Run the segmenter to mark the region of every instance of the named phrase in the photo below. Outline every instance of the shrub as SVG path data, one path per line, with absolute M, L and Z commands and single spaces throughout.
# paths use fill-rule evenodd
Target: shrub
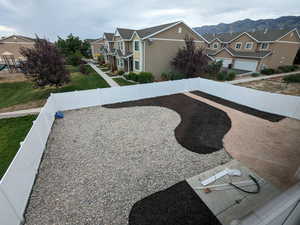
M 73 54 L 72 54 L 67 58 L 68 64 L 70 64 L 74 66 L 79 66 L 77 65 L 81 64 L 81 60 L 82 56 L 80 52 L 78 51 L 77 51 Z
M 152 73 L 148 72 L 140 72 L 138 76 L 137 74 L 137 82 L 142 83 L 150 83 L 154 81 L 154 77 L 153 77 Z
M 278 69 L 280 72 L 284 72 L 285 73 L 295 71 L 298 67 L 294 65 L 287 65 L 285 66 L 279 66 Z
M 125 72 L 122 70 L 120 70 L 116 73 L 119 75 L 123 75 Z
M 226 79 L 227 81 L 231 81 L 235 79 L 236 75 L 237 74 L 233 71 L 231 71 L 226 74 Z
M 97 57 L 97 60 L 100 65 L 104 64 L 105 62 L 104 57 L 105 56 L 101 55 Z
M 261 72 L 261 73 L 266 75 L 270 75 L 275 73 L 275 70 L 270 68 L 264 68 L 266 69 L 262 69 Z
M 252 73 L 251 76 L 253 77 L 257 77 L 261 74 L 257 73 Z
M 86 74 L 86 68 L 84 64 L 80 64 L 79 68 L 79 72 L 83 74 Z
M 194 77 L 200 74 L 206 70 L 208 63 L 208 58 L 205 52 L 204 48 L 197 48 L 193 39 L 193 38 L 186 36 L 185 39 L 185 47 L 179 49 L 176 55 L 171 62 L 171 64 L 174 68 L 174 69 L 182 74 L 186 74 L 190 77 Z
M 130 72 L 130 73 L 124 76 L 127 80 L 130 80 L 137 81 L 137 74 L 133 72 Z
M 222 67 L 223 63 L 223 61 L 221 60 L 217 62 L 213 62 L 207 66 L 207 72 L 211 75 L 215 75 L 219 73 Z
M 184 74 L 179 73 L 175 72 L 171 71 L 173 72 L 169 72 L 167 73 L 165 72 L 161 74 L 162 79 L 165 80 L 178 80 L 187 78 L 188 77 Z
M 300 83 L 300 72 L 299 74 L 295 74 L 284 77 L 283 80 L 288 83 Z
M 33 48 L 20 48 L 20 54 L 28 60 L 20 62 L 20 66 L 27 76 L 31 77 L 34 82 L 35 82 L 37 86 L 41 86 L 52 85 L 59 86 L 64 84 L 70 81 L 70 74 L 67 70 L 65 66 L 65 60 L 63 56 L 56 46 L 52 44 L 48 41 L 44 39 L 40 39 L 37 35 L 34 44 Z
M 226 80 L 227 74 L 225 71 L 222 71 L 218 73 L 217 76 L 217 80 L 223 81 Z
M 83 74 L 87 75 L 92 72 L 93 72 L 93 70 L 89 65 L 85 64 L 80 64 L 79 68 L 79 72 L 81 72 Z

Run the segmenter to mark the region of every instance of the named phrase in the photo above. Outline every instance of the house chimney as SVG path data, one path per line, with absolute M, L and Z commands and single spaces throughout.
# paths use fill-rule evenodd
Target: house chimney
M 264 33 L 265 35 L 268 31 L 268 28 L 265 28 Z

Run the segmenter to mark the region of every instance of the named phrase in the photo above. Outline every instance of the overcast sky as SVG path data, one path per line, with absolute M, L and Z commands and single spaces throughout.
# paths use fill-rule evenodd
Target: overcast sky
M 281 16 L 292 15 L 300 15 L 300 0 L 225 0 L 221 1 L 205 0 L 174 0 L 170 1 L 158 0 L 75 0 L 0 0 L 0 36 L 6 36 L 12 34 L 20 34 L 32 36 L 36 33 L 40 36 L 53 40 L 58 36 L 64 37 L 70 33 L 80 36 L 82 39 L 89 38 L 97 38 L 101 36 L 104 31 L 109 32 L 113 32 L 116 27 L 141 28 L 180 20 L 184 20 L 190 26 L 214 25 L 222 22 L 228 23 L 247 18 L 254 19 L 276 18 Z

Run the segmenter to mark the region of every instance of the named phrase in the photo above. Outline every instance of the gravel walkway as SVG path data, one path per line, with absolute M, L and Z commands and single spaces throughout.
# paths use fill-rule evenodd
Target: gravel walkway
M 96 107 L 66 112 L 64 118 L 55 122 L 39 172 L 25 216 L 27 225 L 41 224 L 45 225 L 84 224 L 119 225 L 128 224 L 129 213 L 134 203 L 160 190 L 167 188 L 176 183 L 231 160 L 230 156 L 223 150 L 218 151 L 211 154 L 203 155 L 192 152 L 179 145 L 174 136 L 174 130 L 180 122 L 180 116 L 172 110 L 160 107 L 153 107 L 149 106 L 117 109 L 108 109 L 100 107 Z

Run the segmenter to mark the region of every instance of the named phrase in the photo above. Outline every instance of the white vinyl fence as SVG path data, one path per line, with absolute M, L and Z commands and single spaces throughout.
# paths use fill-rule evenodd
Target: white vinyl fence
M 261 110 L 294 118 L 300 119 L 300 97 L 282 95 L 263 92 L 236 86 L 226 83 L 222 83 L 199 78 L 181 80 L 120 87 L 69 92 L 56 94 L 52 94 L 48 99 L 25 139 L 21 144 L 20 148 L 7 171 L 0 182 L 0 225 L 19 225 L 23 220 L 23 216 L 40 163 L 54 119 L 55 112 L 113 103 L 167 95 L 190 91 L 197 90 Z

